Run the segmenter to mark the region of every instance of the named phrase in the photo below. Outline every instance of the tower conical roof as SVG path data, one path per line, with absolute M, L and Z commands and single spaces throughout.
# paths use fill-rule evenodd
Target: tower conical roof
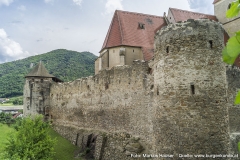
M 51 75 L 44 66 L 42 62 L 41 61 L 25 76 L 25 78 L 28 77 L 39 77 L 52 78 L 56 76 Z

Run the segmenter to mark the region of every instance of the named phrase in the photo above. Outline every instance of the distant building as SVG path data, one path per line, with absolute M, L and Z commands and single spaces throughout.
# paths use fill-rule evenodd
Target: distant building
M 101 50 L 100 51 L 100 56 L 96 59 L 95 64 L 95 74 L 98 74 L 99 71 L 105 69 L 110 69 L 114 66 L 119 65 L 132 65 L 134 60 L 142 60 L 147 61 L 151 60 L 154 56 L 154 36 L 157 30 L 161 29 L 163 26 L 167 26 L 168 24 L 183 21 L 190 19 L 209 19 L 214 21 L 218 21 L 217 17 L 213 15 L 205 14 L 172 8 L 169 8 L 167 17 L 165 13 L 161 16 L 157 16 L 139 13 L 116 10 L 113 17 L 107 34 Z M 225 44 L 228 38 L 228 36 L 225 32 Z
M 110 27 L 107 34 L 98 58 L 95 62 L 95 74 L 97 74 L 99 70 L 111 68 L 117 65 L 131 65 L 133 61 L 137 59 L 142 60 L 148 61 L 148 60 L 152 59 L 154 53 L 153 50 L 154 39 L 155 31 L 161 26 L 167 25 L 163 17 L 138 13 L 124 11 L 116 10 L 113 17 Z

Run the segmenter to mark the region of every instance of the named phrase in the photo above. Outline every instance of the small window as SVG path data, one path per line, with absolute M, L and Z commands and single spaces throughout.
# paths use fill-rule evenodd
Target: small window
M 141 23 L 139 23 L 139 28 L 141 29 L 145 29 L 145 24 Z
M 169 46 L 167 46 L 166 51 L 168 54 L 169 52 Z
M 153 70 L 152 68 L 148 68 L 148 74 L 152 74 Z
M 105 83 L 105 89 L 106 91 L 109 87 L 109 84 L 107 83 Z
M 211 40 L 209 40 L 209 46 L 212 50 L 213 46 L 213 41 Z
M 115 50 L 113 50 L 113 53 L 115 53 Z
M 154 87 L 154 85 L 151 85 L 150 89 L 152 90 Z
M 195 93 L 195 87 L 192 83 L 191 86 L 191 92 L 193 96 Z
M 134 48 L 133 51 L 134 53 Z
M 170 18 L 171 20 L 171 17 Z
M 157 95 L 159 95 L 159 88 L 157 86 Z

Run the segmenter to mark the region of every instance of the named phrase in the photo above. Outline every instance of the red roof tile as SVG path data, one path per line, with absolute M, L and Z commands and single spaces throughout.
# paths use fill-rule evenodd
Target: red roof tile
M 198 19 L 205 18 L 213 20 L 218 22 L 218 18 L 217 20 L 216 16 L 200 13 L 187 11 L 186 10 L 182 10 L 173 8 L 169 8 L 170 12 L 171 11 L 174 18 L 176 22 L 181 21 L 185 21 L 189 19 Z M 229 37 L 225 30 L 224 33 L 224 44 L 226 45 L 227 42 L 229 38 Z
M 14 119 L 18 117 L 18 116 L 22 114 L 23 113 L 19 112 L 12 117 Z
M 148 60 L 152 59 L 154 53 L 153 51 L 154 41 L 154 37 L 156 29 L 160 29 L 159 26 L 163 26 L 167 24 L 166 23 L 163 17 L 144 14 L 131 12 L 123 11 L 116 10 L 115 12 L 109 29 L 103 45 L 101 51 L 104 49 L 116 46 L 122 46 L 120 45 L 131 46 L 135 46 L 142 47 L 142 49 L 144 56 L 144 60 L 148 61 Z M 140 24 L 138 23 L 143 23 L 145 29 L 140 29 L 138 25 Z
M 213 4 L 214 4 L 220 1 L 221 0 L 214 0 Z
M 183 10 L 173 8 L 169 8 L 170 12 L 171 11 L 174 18 L 176 22 L 183 21 L 185 21 L 189 19 L 201 19 L 205 18 L 210 19 L 216 21 L 218 21 L 216 17 L 217 16 L 211 15 L 200 13 L 194 12 Z

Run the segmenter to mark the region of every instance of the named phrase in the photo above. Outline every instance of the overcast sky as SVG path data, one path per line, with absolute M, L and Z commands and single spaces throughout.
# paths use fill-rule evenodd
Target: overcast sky
M 213 14 L 213 0 L 131 0 L 0 0 L 0 63 L 7 62 L 37 54 L 45 53 L 57 49 L 67 49 L 81 52 L 84 51 L 88 51 L 98 55 L 103 43 L 115 9 L 161 16 L 167 11 L 169 7 L 176 8 L 210 14 Z

